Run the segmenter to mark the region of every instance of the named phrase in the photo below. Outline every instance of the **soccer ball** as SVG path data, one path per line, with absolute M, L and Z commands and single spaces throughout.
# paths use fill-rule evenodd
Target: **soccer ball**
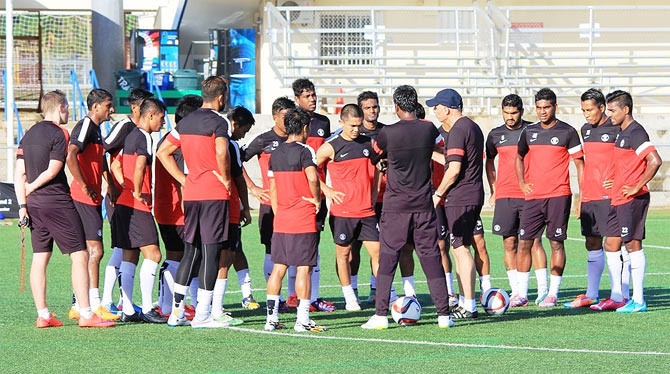
M 481 303 L 483 307 L 487 314 L 492 315 L 500 315 L 504 314 L 509 307 L 509 296 L 505 290 L 495 288 L 491 288 L 482 294 L 481 299 Z
M 406 297 L 399 297 L 392 305 L 391 310 L 391 314 L 394 321 L 403 326 L 415 325 L 421 317 L 421 307 L 416 298 L 404 296 Z

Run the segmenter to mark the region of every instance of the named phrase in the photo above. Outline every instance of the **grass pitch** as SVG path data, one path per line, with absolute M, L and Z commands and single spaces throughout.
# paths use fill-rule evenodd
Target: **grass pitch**
M 182 373 L 221 372 L 241 373 L 272 372 L 315 372 L 378 373 L 384 371 L 422 372 L 574 372 L 579 371 L 612 372 L 666 372 L 670 366 L 670 236 L 666 231 L 670 222 L 670 211 L 656 210 L 649 213 L 645 250 L 647 257 L 646 298 L 650 311 L 632 316 L 561 308 L 541 309 L 534 306 L 509 310 L 504 316 L 488 317 L 480 307 L 480 319 L 467 322 L 456 321 L 456 328 L 442 330 L 437 327 L 436 315 L 417 259 L 415 273 L 417 294 L 423 307 L 422 319 L 418 326 L 402 328 L 393 324 L 386 331 L 367 331 L 358 327 L 375 311 L 372 305 L 361 303 L 365 310 L 354 313 L 344 311 L 344 302 L 334 268 L 334 248 L 329 231 L 323 232 L 321 250 L 322 296 L 336 303 L 338 311 L 330 314 L 313 313 L 312 318 L 330 329 L 322 334 L 299 334 L 290 329 L 280 333 L 264 333 L 263 328 L 265 317 L 262 266 L 264 251 L 259 243 L 256 223 L 243 229 L 243 242 L 250 265 L 255 297 L 264 307 L 255 311 L 241 310 L 236 275 L 231 271 L 225 309 L 246 322 L 239 328 L 204 331 L 145 324 L 118 325 L 110 329 L 83 330 L 67 319 L 71 293 L 68 257 L 55 252 L 48 270 L 48 307 L 66 322 L 63 328 L 35 329 L 36 315 L 30 291 L 18 293 L 20 251 L 18 226 L 0 226 L 0 240 L 4 244 L 0 253 L 0 348 L 3 373 L 138 372 Z M 585 289 L 586 253 L 579 231 L 579 222 L 573 219 L 568 227 L 570 240 L 566 241 L 567 262 L 558 302 L 566 302 Z M 502 258 L 502 239 L 490 234 L 491 217 L 484 217 L 487 245 L 489 251 L 493 286 L 508 289 Z M 367 298 L 369 269 L 363 265 L 359 274 L 360 298 Z M 605 269 L 601 284 L 601 298 L 609 295 L 609 280 Z M 296 314 L 281 314 L 282 320 L 291 328 Z M 31 254 L 28 234 L 26 263 L 29 269 Z M 109 230 L 106 226 L 104 240 L 109 247 Z M 363 250 L 363 264 L 367 264 L 367 256 Z M 136 284 L 137 303 L 141 295 Z

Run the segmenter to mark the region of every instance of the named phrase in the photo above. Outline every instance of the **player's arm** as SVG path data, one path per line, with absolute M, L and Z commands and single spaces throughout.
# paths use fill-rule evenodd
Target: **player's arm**
M 61 171 L 64 165 L 64 162 L 59 160 L 51 159 L 46 170 L 41 173 L 32 183 L 26 183 L 25 188 L 25 192 L 26 196 L 43 186 L 55 178 L 57 174 Z
M 121 186 L 125 186 L 123 174 L 121 161 L 121 157 L 117 157 L 113 162 L 112 160 L 111 168 L 110 166 L 112 175 Z
M 583 182 L 584 160 L 583 157 L 573 158 L 577 173 L 579 192 L 575 200 L 575 216 L 579 219 L 581 215 L 581 199 L 580 197 L 582 192 Z
M 15 163 L 14 184 L 14 188 L 17 200 L 20 207 L 19 212 L 19 222 L 23 222 L 24 217 L 28 217 L 28 212 L 26 206 L 26 183 L 25 162 L 23 158 L 18 158 Z
M 527 154 L 529 150 L 526 140 L 526 132 L 525 128 L 521 133 L 520 138 L 518 145 L 517 154 L 515 160 L 515 171 L 520 188 L 525 195 L 531 194 L 532 190 L 532 184 L 526 182 L 525 180 L 524 159 Z
M 259 167 L 260 165 L 260 155 L 263 150 L 263 146 L 262 135 L 259 135 L 252 140 L 249 144 L 241 148 L 242 160 L 245 162 L 251 160 L 255 155 L 259 161 Z M 263 189 L 257 185 L 255 183 L 249 176 L 245 169 L 243 167 L 243 175 L 248 189 L 254 197 L 263 202 L 270 202 L 269 190 Z
M 623 186 L 622 192 L 625 197 L 633 196 L 639 192 L 645 185 L 651 181 L 656 174 L 662 164 L 662 160 L 660 156 L 656 150 L 654 150 L 645 155 L 646 166 L 645 170 L 639 182 L 634 186 Z
M 381 184 L 382 176 L 380 171 L 376 168 L 375 169 L 372 187 L 372 194 L 371 198 L 372 206 L 374 207 L 376 203 L 379 193 Z
M 159 148 L 156 153 L 156 156 L 159 160 L 168 173 L 179 183 L 183 186 L 185 183 L 186 176 L 178 166 L 176 161 L 172 155 L 179 149 L 179 146 L 172 143 L 169 137 L 164 141 L 162 142 Z
M 232 182 L 230 166 L 229 141 L 226 137 L 217 137 L 215 140 L 215 144 L 216 158 L 219 170 L 218 173 L 215 172 L 224 186 L 230 193 L 232 186 Z
M 248 192 L 247 187 L 244 176 L 242 174 L 232 179 L 236 186 L 238 192 L 242 207 L 241 217 L 242 219 L 242 226 L 244 227 L 252 222 L 249 205 Z
M 305 171 L 309 186 L 312 197 L 303 197 L 303 199 L 309 201 L 315 205 L 316 212 L 318 213 L 321 203 L 320 183 L 318 174 L 316 166 L 308 166 Z
M 79 154 L 81 150 L 78 145 L 74 144 L 69 144 L 67 152 L 66 161 L 69 170 L 73 177 L 81 187 L 82 192 L 94 201 L 98 200 L 97 199 L 97 193 L 93 189 L 89 187 L 84 178 L 82 173 L 77 155 Z
M 334 156 L 334 149 L 330 143 L 324 143 L 318 150 L 316 154 L 317 162 L 317 167 L 321 167 L 323 165 L 328 161 L 332 161 Z M 319 178 L 320 187 L 326 197 L 336 204 L 341 204 L 345 195 L 343 192 L 337 191 L 326 184 L 326 181 Z
M 150 205 L 150 201 L 149 201 L 147 196 L 142 194 L 142 186 L 144 179 L 145 174 L 145 170 L 147 163 L 147 156 L 143 155 L 138 155 L 137 157 L 133 175 L 133 179 L 132 194 L 135 199 L 145 204 L 146 205 Z
M 263 189 L 254 183 L 254 182 L 249 176 L 245 168 L 243 168 L 243 177 L 245 181 L 247 187 L 251 194 L 259 200 L 263 202 L 269 202 L 270 200 L 269 190 Z
M 275 181 L 273 177 L 269 177 L 270 189 L 270 197 L 271 205 L 273 212 L 277 212 L 278 204 L 277 194 L 276 185 Z
M 487 180 L 491 191 L 491 196 L 489 200 L 489 205 L 494 206 L 495 204 L 495 183 L 497 179 L 497 175 L 495 165 L 495 158 L 497 155 L 497 150 L 493 142 L 493 138 L 490 132 L 485 145 L 486 159 L 485 168 Z
M 107 162 L 107 158 L 105 157 L 102 164 L 103 167 L 102 176 L 106 183 L 107 187 L 107 193 L 109 196 L 111 201 L 109 202 L 113 205 L 118 197 L 119 193 L 113 180 L 113 176 L 111 172 Z
M 434 207 L 436 207 L 443 198 L 445 194 L 452 185 L 456 182 L 457 178 L 460 173 L 462 165 L 461 161 L 449 161 L 447 168 L 443 177 L 440 183 L 433 196 Z
M 446 161 L 445 160 L 444 154 L 443 152 L 433 151 L 431 158 L 434 161 L 442 165 L 445 165 Z

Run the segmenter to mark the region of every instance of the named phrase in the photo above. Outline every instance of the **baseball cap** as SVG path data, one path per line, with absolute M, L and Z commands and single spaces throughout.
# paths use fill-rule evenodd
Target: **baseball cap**
M 443 89 L 437 93 L 435 97 L 426 101 L 426 105 L 429 107 L 434 107 L 440 104 L 450 108 L 458 109 L 462 109 L 463 104 L 462 99 L 459 93 L 452 89 Z

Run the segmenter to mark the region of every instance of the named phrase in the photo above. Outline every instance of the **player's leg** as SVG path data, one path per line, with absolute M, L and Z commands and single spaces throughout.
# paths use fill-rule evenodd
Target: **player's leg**
M 642 242 L 645 237 L 645 226 L 650 197 L 649 193 L 635 197 L 632 201 L 616 207 L 617 218 L 621 229 L 621 237 L 623 242 L 630 257 L 630 263 L 631 269 L 630 274 L 633 285 L 633 294 L 631 300 L 624 306 L 616 310 L 619 313 L 630 313 L 643 312 L 647 310 L 647 306 L 644 296 L 644 282 L 646 267 L 646 257 L 643 247 Z
M 482 293 L 491 288 L 490 271 L 490 261 L 486 247 L 486 243 L 483 234 L 473 235 L 472 243 L 474 248 L 474 258 L 476 270 L 479 275 L 480 285 L 480 289 Z
M 253 298 L 251 284 L 251 279 L 248 262 L 243 250 L 242 242 L 240 240 L 238 251 L 235 252 L 235 258 L 233 263 L 238 279 L 238 283 L 242 293 L 242 300 L 241 304 L 244 309 L 256 309 L 260 308 L 260 304 Z
M 109 224 L 111 228 L 112 244 L 112 252 L 105 267 L 103 285 L 103 293 L 101 303 L 104 306 L 111 312 L 121 315 L 121 311 L 117 307 L 112 301 L 113 291 L 119 277 L 120 268 L 123 257 L 123 251 L 121 248 L 114 246 L 116 230 L 114 229 L 113 216 L 115 210 L 113 205 L 110 202 L 110 197 L 106 195 L 105 204 Z M 121 288 L 119 283 L 119 304 L 121 304 L 122 298 Z
M 461 295 L 463 299 L 462 305 L 451 313 L 454 318 L 475 318 L 478 316 L 476 308 L 475 293 L 475 263 L 470 248 L 472 244 L 473 235 L 472 234 L 476 226 L 476 220 L 482 207 L 472 206 L 466 206 L 464 207 L 449 207 L 446 211 L 448 224 L 451 235 L 451 251 L 454 256 Z
M 168 321 L 168 326 L 172 327 L 190 324 L 183 313 L 185 308 L 184 303 L 191 281 L 198 270 L 198 265 L 201 260 L 201 251 L 199 247 L 187 241 L 195 239 L 187 236 L 185 231 L 184 251 L 175 275 L 174 294 L 172 312 Z
M 312 267 L 317 262 L 317 251 L 319 240 L 319 232 L 315 233 L 299 234 L 289 234 L 284 237 L 284 240 L 289 239 L 294 247 L 289 249 L 285 240 L 283 247 L 285 248 L 286 258 L 289 263 L 296 265 L 297 276 L 296 279 L 296 289 L 299 301 L 297 312 L 297 318 L 293 329 L 298 332 L 321 332 L 326 330 L 326 328 L 317 324 L 309 318 L 311 307 L 310 297 L 313 296 L 310 271 Z M 317 229 L 319 228 L 317 220 Z
M 407 243 L 401 250 L 399 264 L 401 275 L 401 279 L 405 296 L 415 297 L 416 293 L 414 285 L 414 245 L 411 243 Z
M 534 303 L 538 304 L 545 298 L 548 293 L 547 259 L 546 252 L 543 246 L 541 236 L 533 240 L 531 251 L 532 266 L 535 270 L 537 286 L 537 297 Z
M 545 226 L 544 220 L 543 207 L 545 200 L 540 199 L 525 201 L 520 214 L 519 223 L 519 240 L 516 259 L 519 304 L 511 304 L 511 306 L 524 306 L 528 304 L 528 293 L 531 263 L 535 263 L 535 251 L 532 251 L 533 255 L 531 255 L 531 249 L 534 248 L 534 243 L 536 239 L 540 238 Z M 538 284 L 538 295 L 542 291 Z
M 241 325 L 243 321 L 232 317 L 229 313 L 224 313 L 223 302 L 228 280 L 228 270 L 235 260 L 236 254 L 239 250 L 241 232 L 241 228 L 239 224 L 229 224 L 228 240 L 223 245 L 224 249 L 221 253 L 219 260 L 219 268 L 214 288 L 212 303 L 212 317 L 216 320 L 230 326 Z
M 358 273 L 360 268 L 360 264 L 361 260 L 360 253 L 362 245 L 362 241 L 356 240 L 352 242 L 351 253 L 349 261 L 350 269 L 350 274 L 351 284 L 355 294 L 357 301 L 359 296 L 358 291 Z M 372 267 L 372 261 L 371 264 Z
M 36 252 L 34 251 L 31 264 L 29 277 L 31 290 L 37 313 L 36 325 L 38 328 L 51 327 L 58 327 L 62 326 L 62 322 L 56 319 L 54 314 L 50 313 L 47 306 L 46 297 L 46 284 L 47 268 L 52 252 Z
M 325 300 L 319 296 L 321 272 L 320 271 L 320 256 L 317 248 L 317 262 L 315 266 L 313 266 L 311 276 L 311 304 L 310 311 L 332 312 L 336 310 L 336 308 L 333 303 Z M 319 211 L 316 216 L 316 227 L 319 234 L 324 230 L 326 218 L 328 214 L 328 211 L 325 198 L 321 202 L 321 206 Z M 320 242 L 320 234 L 317 238 L 317 247 Z
M 551 250 L 551 271 L 549 291 L 547 295 L 542 302 L 537 305 L 541 307 L 551 307 L 556 306 L 559 291 L 562 280 L 563 271 L 565 266 L 566 258 L 564 242 L 567 238 L 567 226 L 570 212 L 572 196 L 563 196 L 559 197 L 549 198 L 546 205 L 545 215 L 547 223 L 547 230 L 546 235 L 550 242 Z
M 149 244 L 151 245 L 141 246 L 140 250 L 144 258 L 139 272 L 140 278 L 140 288 L 142 299 L 142 317 L 145 322 L 154 323 L 163 323 L 168 322 L 166 318 L 160 315 L 160 313 L 154 309 L 153 302 L 153 292 L 158 266 L 162 258 L 160 250 L 157 244 Z

